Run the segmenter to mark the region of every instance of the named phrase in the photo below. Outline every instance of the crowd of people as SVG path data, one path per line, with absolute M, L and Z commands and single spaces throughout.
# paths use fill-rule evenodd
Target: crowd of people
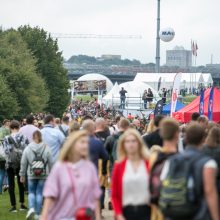
M 211 122 L 204 116 L 194 113 L 191 122 L 187 124 L 181 124 L 174 119 L 158 115 L 143 127 L 139 118 L 128 118 L 118 115 L 111 118 L 92 114 L 81 113 L 86 109 L 82 106 L 72 105 L 64 115 L 62 119 L 56 118 L 52 115 L 29 115 L 20 122 L 16 120 L 9 121 L 5 119 L 0 130 L 0 195 L 8 190 L 10 202 L 10 212 L 27 211 L 26 219 L 57 220 L 99 220 L 103 218 L 102 210 L 106 208 L 113 211 L 115 220 L 220 220 L 219 209 L 220 181 L 220 127 L 217 123 Z M 19 193 L 17 198 L 15 191 L 15 181 L 17 181 Z M 25 192 L 28 192 L 28 203 L 25 203 Z

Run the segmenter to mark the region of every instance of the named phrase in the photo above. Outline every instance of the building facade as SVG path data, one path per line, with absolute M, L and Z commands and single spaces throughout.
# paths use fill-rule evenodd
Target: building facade
M 185 50 L 184 47 L 180 46 L 176 46 L 173 50 L 167 50 L 166 53 L 166 66 L 173 67 L 177 66 L 175 67 L 187 68 L 192 66 L 192 54 L 191 50 Z

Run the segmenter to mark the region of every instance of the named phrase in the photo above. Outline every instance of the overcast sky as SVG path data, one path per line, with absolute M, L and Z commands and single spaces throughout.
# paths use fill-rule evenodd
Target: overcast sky
M 4 28 L 17 27 L 21 25 L 28 24 L 32 26 L 39 26 L 50 32 L 80 34 L 135 34 L 144 36 L 141 40 L 113 40 L 73 39 L 59 39 L 60 50 L 62 50 L 65 58 L 69 58 L 72 55 L 84 54 L 98 56 L 102 54 L 120 54 L 125 58 L 138 59 L 144 62 L 155 62 L 155 44 L 156 22 L 156 0 L 0 0 L 0 23 Z M 220 63 L 220 0 L 161 0 L 161 28 L 169 26 L 175 29 L 176 35 L 173 41 L 169 43 L 161 43 L 161 63 L 165 64 L 165 53 L 166 49 L 171 49 L 176 45 L 181 45 L 190 50 L 190 43 L 191 39 L 197 40 L 199 49 L 197 63 L 202 64 L 210 63 L 212 53 L 214 56 L 214 63 Z

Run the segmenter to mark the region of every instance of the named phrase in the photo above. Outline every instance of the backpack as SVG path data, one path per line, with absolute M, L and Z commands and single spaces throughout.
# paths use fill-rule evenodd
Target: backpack
M 115 134 L 114 136 L 113 134 L 114 140 L 114 144 L 112 149 L 112 153 L 111 158 L 112 156 L 112 160 L 113 164 L 118 158 L 117 157 L 117 148 L 118 142 L 120 135 L 121 134 Z
M 157 156 L 157 158 L 151 169 L 150 178 L 150 184 L 151 202 L 153 204 L 158 205 L 159 197 L 160 199 L 160 194 L 161 184 L 162 184 L 160 179 L 161 173 L 163 169 L 164 165 L 166 161 L 166 160 L 171 156 L 175 154 L 168 154 L 161 152 L 159 152 Z
M 200 207 L 200 203 L 202 199 L 202 170 L 204 165 L 210 158 L 204 156 L 198 152 L 187 151 L 182 154 L 176 155 L 170 158 L 165 165 L 163 169 L 167 169 L 167 173 L 166 177 L 162 181 L 162 186 L 160 192 L 159 206 L 161 210 L 165 217 L 173 219 L 183 220 L 190 219 L 196 215 Z
M 44 175 L 46 172 L 46 164 L 47 164 L 45 160 L 44 162 L 43 155 L 46 148 L 46 146 L 44 146 L 44 148 L 41 154 L 39 155 L 30 148 L 30 149 L 34 155 L 35 156 L 33 161 L 30 163 L 29 161 L 30 167 L 30 173 L 37 177 Z
M 68 135 L 68 131 L 67 129 L 66 133 L 61 125 L 57 126 L 59 127 L 59 129 L 64 135 L 66 138 Z
M 21 144 L 24 137 L 22 136 L 18 136 L 20 137 L 16 138 L 16 142 L 12 136 L 8 136 L 8 142 L 12 147 L 12 149 L 10 150 L 8 155 L 6 156 L 9 158 L 7 158 L 9 166 L 10 167 L 16 169 L 20 167 L 20 164 L 22 156 L 23 151 L 22 148 Z

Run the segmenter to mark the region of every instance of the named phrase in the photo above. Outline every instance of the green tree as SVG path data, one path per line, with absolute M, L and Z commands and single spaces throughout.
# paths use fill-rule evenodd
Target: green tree
M 1 121 L 6 118 L 12 118 L 18 115 L 20 109 L 19 108 L 18 102 L 17 102 L 15 94 L 12 92 L 7 84 L 6 79 L 5 81 L 4 77 L 0 76 L 0 121 Z
M 35 68 L 36 61 L 31 53 L 28 49 L 26 44 L 23 40 L 21 36 L 17 31 L 13 30 L 8 30 L 0 33 L 0 76 L 3 77 L 5 82 L 10 91 L 12 91 L 16 98 L 18 106 L 11 106 L 11 108 L 17 108 L 20 118 L 31 112 L 36 112 L 43 111 L 47 104 L 48 98 L 48 94 L 44 80 L 36 73 L 36 66 Z M 11 109 L 10 111 L 15 111 Z
M 57 40 L 55 40 L 45 31 L 38 27 L 22 26 L 17 29 L 21 34 L 24 40 L 28 45 L 29 49 L 30 49 L 37 60 L 37 70 L 40 75 L 45 79 L 49 93 L 49 98 L 47 109 L 45 110 L 57 116 L 61 116 L 67 106 L 69 102 L 69 94 L 68 96 L 69 82 L 67 76 L 67 70 L 63 66 L 63 59 L 62 54 L 59 50 Z

